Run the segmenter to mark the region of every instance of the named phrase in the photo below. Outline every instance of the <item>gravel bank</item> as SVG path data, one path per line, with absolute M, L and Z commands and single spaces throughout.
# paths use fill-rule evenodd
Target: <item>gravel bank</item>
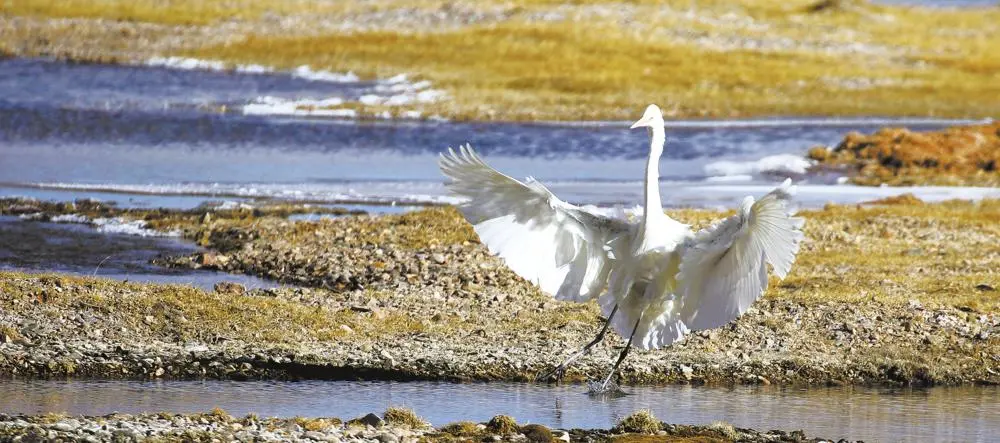
M 250 292 L 237 285 L 219 285 L 213 293 L 177 286 L 139 285 L 88 278 L 0 273 L 0 374 L 33 377 L 91 376 L 117 378 L 215 378 L 424 379 L 524 381 L 557 363 L 596 334 L 601 322 L 596 306 L 555 302 L 510 272 L 481 246 L 453 209 L 430 209 L 409 214 L 375 217 L 361 216 L 311 222 L 291 222 L 279 217 L 219 212 L 209 216 L 187 213 L 174 218 L 160 211 L 149 223 L 202 242 L 217 252 L 164 260 L 174 265 L 215 268 L 265 276 L 300 286 Z M 993 217 L 1000 203 L 881 207 L 846 216 L 839 207 L 807 213 L 812 231 L 792 275 L 739 320 L 719 330 L 696 333 L 669 349 L 631 354 L 620 373 L 622 383 L 944 385 L 1000 383 L 1000 318 L 996 314 L 994 261 L 1000 260 L 995 244 L 997 226 L 974 217 Z M 623 340 L 613 336 L 568 372 L 568 379 L 581 381 L 606 372 Z M 869 251 L 854 242 L 869 235 L 881 238 L 888 226 L 900 250 Z M 969 248 L 986 254 L 980 258 L 927 252 L 954 241 L 953 233 Z M 674 214 L 697 224 L 720 215 L 704 210 Z M 935 270 L 930 276 L 893 270 L 894 262 Z M 949 286 L 925 288 L 922 278 L 940 285 L 945 275 Z M 927 219 L 950 221 L 925 226 Z
M 12 441 L 287 441 L 366 442 L 470 441 L 591 442 L 620 441 L 671 441 L 816 442 L 829 440 L 808 437 L 800 431 L 789 432 L 774 430 L 764 432 L 748 429 L 739 429 L 723 423 L 707 426 L 672 425 L 638 414 L 625 419 L 618 427 L 608 430 L 556 430 L 537 425 L 519 425 L 510 417 L 498 416 L 486 423 L 459 422 L 436 428 L 426 425 L 409 410 L 391 409 L 381 417 L 375 414 L 346 421 L 336 418 L 301 418 L 289 419 L 261 418 L 251 415 L 237 419 L 220 410 L 202 414 L 176 414 L 168 413 L 133 415 L 81 416 L 72 417 L 57 415 L 15 416 L 0 414 L 0 440 Z

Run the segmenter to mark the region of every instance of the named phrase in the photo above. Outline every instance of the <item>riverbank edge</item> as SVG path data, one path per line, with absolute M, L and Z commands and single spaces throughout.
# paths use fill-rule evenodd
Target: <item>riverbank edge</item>
M 172 440 L 273 441 L 360 441 L 395 442 L 512 441 L 549 442 L 577 441 L 582 442 L 629 442 L 664 441 L 823 442 L 832 440 L 807 436 L 802 430 L 790 431 L 775 430 L 763 431 L 735 427 L 721 421 L 707 426 L 671 424 L 659 421 L 647 411 L 640 411 L 623 419 L 614 427 L 607 429 L 553 429 L 537 424 L 519 425 L 512 416 L 499 415 L 486 422 L 459 421 L 436 427 L 431 426 L 410 410 L 403 408 L 390 408 L 381 416 L 374 413 L 348 420 L 329 417 L 262 418 L 254 414 L 235 418 L 219 408 L 207 413 L 183 414 L 166 412 L 139 414 L 112 414 L 100 416 L 72 416 L 61 414 L 16 415 L 0 414 L 0 439 L 18 441 L 22 439 L 58 440 L 161 439 Z

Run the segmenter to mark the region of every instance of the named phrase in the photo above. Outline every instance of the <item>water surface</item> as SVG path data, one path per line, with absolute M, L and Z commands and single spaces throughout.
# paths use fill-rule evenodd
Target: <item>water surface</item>
M 295 99 L 355 98 L 376 87 L 367 82 L 332 83 L 298 79 L 286 74 L 256 74 L 66 63 L 35 59 L 0 59 L 0 185 L 17 193 L 75 191 L 77 196 L 95 193 L 123 193 L 128 198 L 187 207 L 206 198 L 271 198 L 329 202 L 450 202 L 436 163 L 438 153 L 449 147 L 471 142 L 492 165 L 514 177 L 533 176 L 545 182 L 560 197 L 571 202 L 605 205 L 640 203 L 648 139 L 644 131 L 628 131 L 628 122 L 569 124 L 454 123 L 429 121 L 354 121 L 243 115 L 241 107 L 265 95 Z M 835 144 L 849 131 L 871 132 L 888 124 L 928 130 L 956 122 L 929 119 L 776 119 L 668 122 L 668 145 L 660 164 L 662 194 L 667 206 L 734 206 L 746 195 L 766 192 L 787 175 L 804 184 L 800 200 L 806 206 L 819 206 L 829 201 L 856 201 L 908 190 L 828 191 L 835 177 L 805 175 L 781 169 L 813 146 Z M 974 197 L 997 194 L 995 190 L 969 189 L 958 191 Z M 952 189 L 933 193 L 952 196 Z M 774 155 L 787 155 L 783 160 L 773 161 Z
M 577 384 L 559 386 L 509 383 L 463 384 L 428 382 L 224 382 L 28 381 L 0 381 L 0 410 L 9 413 L 65 412 L 71 414 L 91 414 L 155 412 L 205 412 L 217 406 L 238 417 L 251 412 L 263 416 L 333 416 L 347 419 L 373 412 L 381 414 L 388 406 L 407 406 L 437 426 L 460 420 L 487 421 L 496 414 L 509 414 L 522 423 L 536 423 L 555 428 L 607 428 L 639 409 L 650 408 L 657 417 L 669 423 L 706 425 L 721 420 L 737 426 L 758 429 L 804 430 L 809 436 L 877 441 L 988 441 L 1000 433 L 1000 391 L 997 387 L 910 389 L 736 387 L 726 388 L 675 386 L 627 388 L 631 395 L 615 398 L 597 398 L 586 395 L 586 388 Z
M 0 216 L 0 269 L 30 272 L 55 272 L 93 276 L 136 282 L 183 284 L 210 290 L 216 283 L 224 281 L 240 283 L 249 288 L 276 287 L 276 283 L 250 276 L 202 270 L 173 269 L 150 264 L 151 260 L 158 257 L 188 255 L 198 252 L 202 249 L 176 238 L 148 237 L 118 233 L 99 232 L 94 228 L 85 224 L 24 221 L 16 217 Z

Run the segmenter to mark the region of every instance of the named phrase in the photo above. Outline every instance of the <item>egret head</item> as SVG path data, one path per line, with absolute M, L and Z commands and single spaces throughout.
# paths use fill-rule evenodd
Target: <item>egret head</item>
M 662 127 L 664 123 L 663 117 L 659 107 L 655 104 L 651 104 L 646 109 L 642 117 L 631 126 L 630 129 L 642 127 L 654 128 L 655 127 Z

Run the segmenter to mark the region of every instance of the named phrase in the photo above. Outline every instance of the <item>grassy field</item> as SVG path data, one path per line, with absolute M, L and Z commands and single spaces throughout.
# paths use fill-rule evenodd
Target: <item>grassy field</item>
M 821 115 L 887 115 L 981 117 L 998 115 L 1000 90 L 1000 8 L 945 10 L 877 6 L 861 1 L 748 0 L 740 2 L 679 0 L 618 2 L 521 0 L 502 2 L 477 2 L 474 7 L 433 0 L 395 0 L 372 2 L 241 0 L 205 3 L 188 0 L 162 2 L 10 0 L 2 4 L 6 42 L 0 46 L 10 54 L 46 54 L 95 59 L 141 59 L 156 55 L 177 55 L 288 68 L 305 64 L 320 69 L 355 72 L 369 79 L 407 73 L 429 80 L 449 93 L 449 99 L 422 107 L 425 115 L 438 114 L 457 119 L 498 120 L 560 120 L 633 119 L 647 103 L 656 102 L 672 116 Z M 138 26 L 128 44 L 121 41 L 123 23 Z M 53 18 L 78 20 L 71 25 Z M 75 33 L 85 38 L 71 43 Z

